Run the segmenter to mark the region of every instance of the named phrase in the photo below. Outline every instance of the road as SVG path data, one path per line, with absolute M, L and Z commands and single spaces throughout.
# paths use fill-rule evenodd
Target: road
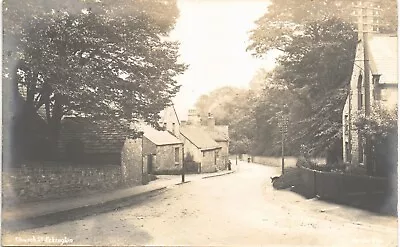
M 82 219 L 34 229 L 3 235 L 3 244 L 53 244 L 61 239 L 66 239 L 75 245 L 150 245 L 243 246 L 357 246 L 397 246 L 397 218 L 393 217 L 374 215 L 364 211 L 312 199 L 308 200 L 290 191 L 279 191 L 272 188 L 269 177 L 279 174 L 279 168 L 239 162 L 238 172 L 228 175 L 199 180 L 184 184 L 174 186 L 149 197 L 145 201 L 132 206 L 97 215 L 90 216 Z

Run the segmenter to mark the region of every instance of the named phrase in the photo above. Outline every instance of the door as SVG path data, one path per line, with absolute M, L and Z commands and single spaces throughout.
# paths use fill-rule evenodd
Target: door
M 152 174 L 153 172 L 153 155 L 151 154 L 147 156 L 147 172 L 148 174 Z

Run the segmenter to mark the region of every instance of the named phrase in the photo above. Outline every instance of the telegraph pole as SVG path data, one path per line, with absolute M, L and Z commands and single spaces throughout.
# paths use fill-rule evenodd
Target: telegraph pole
M 280 127 L 281 137 L 281 163 L 282 175 L 284 174 L 284 170 L 285 164 L 284 165 L 285 159 L 284 161 L 285 153 L 285 139 L 287 135 L 288 125 L 288 114 L 283 111 L 282 112 L 282 116 L 281 114 L 278 124 L 279 129 Z M 286 111 L 286 106 L 285 109 Z

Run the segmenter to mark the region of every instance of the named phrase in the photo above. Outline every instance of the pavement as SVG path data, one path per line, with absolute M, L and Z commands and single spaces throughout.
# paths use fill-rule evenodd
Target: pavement
M 175 186 L 182 184 L 182 179 L 181 175 L 158 175 L 156 180 L 152 181 L 148 184 L 105 192 L 100 192 L 83 196 L 49 200 L 16 204 L 12 205 L 3 205 L 2 212 L 2 226 L 9 231 L 14 231 L 26 229 L 39 226 L 55 224 L 60 222 L 111 210 L 116 206 L 127 205 L 134 203 L 135 199 Z M 186 174 L 184 183 L 220 176 L 226 175 L 236 172 L 234 165 L 231 170 L 219 171 L 214 173 L 196 174 Z

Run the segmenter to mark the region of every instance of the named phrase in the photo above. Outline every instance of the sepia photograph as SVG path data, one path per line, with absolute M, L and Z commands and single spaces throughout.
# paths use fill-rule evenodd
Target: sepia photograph
M 398 8 L 395 0 L 2 0 L 2 105 L 1 246 L 325 246 L 398 247 Z

